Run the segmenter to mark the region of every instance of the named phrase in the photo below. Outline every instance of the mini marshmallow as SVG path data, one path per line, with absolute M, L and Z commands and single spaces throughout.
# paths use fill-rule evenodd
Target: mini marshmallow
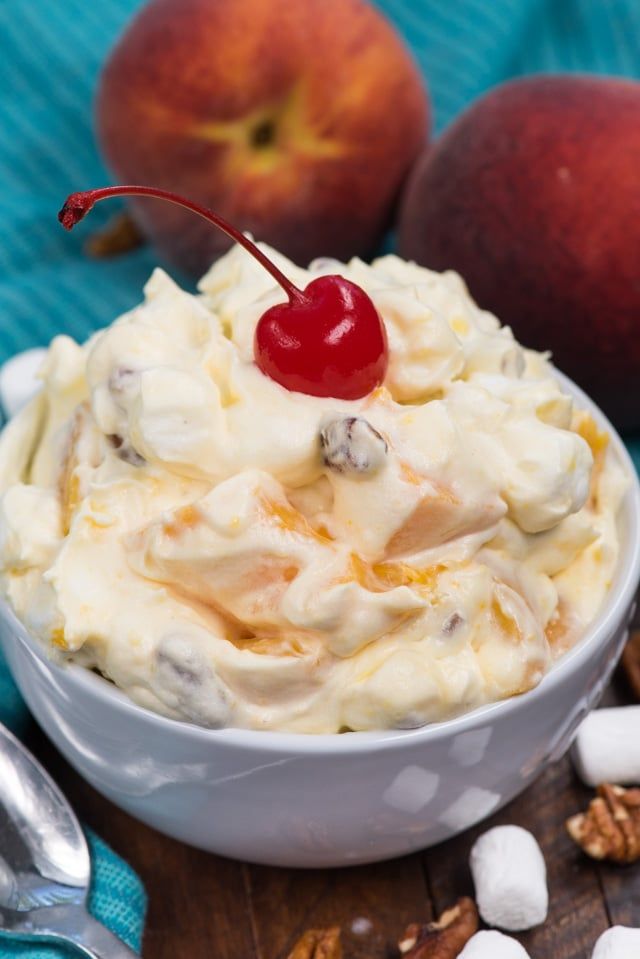
M 480 931 L 473 936 L 458 955 L 458 959 L 530 959 L 529 955 L 521 944 L 516 940 L 497 931 Z
M 32 397 L 40 387 L 40 383 L 36 377 L 47 351 L 43 348 L 34 348 L 18 354 L 13 357 L 0 367 L 0 404 L 7 418 L 14 416 Z
M 640 783 L 640 705 L 596 710 L 588 715 L 579 728 L 572 752 L 572 757 L 577 773 L 587 785 L 596 786 L 604 782 L 609 782 L 621 785 Z
M 521 827 L 509 825 L 494 828 L 481 835 L 472 848 L 470 858 L 470 866 L 475 885 L 477 905 L 481 916 L 487 924 L 511 931 L 525 930 L 541 924 L 546 919 L 548 907 L 548 896 L 545 861 L 539 845 L 531 833 Z
M 620 926 L 614 926 L 603 933 L 596 942 L 592 955 L 592 959 L 636 959 L 640 954 L 640 929 Z

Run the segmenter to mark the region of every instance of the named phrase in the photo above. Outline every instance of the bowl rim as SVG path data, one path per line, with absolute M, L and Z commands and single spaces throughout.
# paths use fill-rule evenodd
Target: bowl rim
M 7 623 L 13 636 L 18 639 L 64 683 L 76 688 L 79 693 L 98 698 L 106 705 L 129 714 L 133 721 L 140 721 L 172 735 L 211 745 L 281 754 L 338 756 L 344 754 L 365 753 L 392 748 L 400 744 L 414 747 L 461 733 L 509 716 L 541 700 L 588 660 L 615 628 L 621 624 L 633 604 L 640 575 L 640 481 L 631 457 L 618 433 L 596 404 L 569 378 L 553 366 L 553 373 L 566 391 L 594 416 L 599 426 L 608 432 L 613 450 L 630 483 L 625 495 L 619 520 L 626 528 L 626 540 L 612 586 L 603 606 L 583 638 L 557 661 L 536 687 L 524 693 L 478 707 L 454 717 L 413 729 L 373 730 L 344 733 L 309 733 L 229 727 L 212 729 L 162 715 L 137 704 L 120 689 L 95 673 L 76 663 L 57 663 L 47 655 L 45 648 L 32 637 L 5 600 L 0 599 L 0 613 Z

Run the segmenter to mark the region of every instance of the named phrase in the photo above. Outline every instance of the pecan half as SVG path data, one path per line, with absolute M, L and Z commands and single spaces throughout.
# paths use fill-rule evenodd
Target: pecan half
M 468 941 L 477 931 L 479 922 L 476 904 L 467 896 L 458 900 L 454 906 L 443 912 L 438 920 L 425 925 L 415 924 L 409 925 L 397 946 L 405 959 L 455 959 Z
M 342 959 L 341 933 L 339 927 L 332 927 L 327 929 L 313 929 L 307 930 L 294 946 L 287 959 Z
M 626 789 L 617 785 L 603 784 L 597 788 L 597 796 L 590 803 L 586 812 L 574 816 L 567 820 L 566 827 L 569 834 L 585 853 L 594 859 L 605 860 L 621 864 L 628 864 L 640 859 L 640 788 Z
M 626 677 L 628 683 L 635 697 L 640 701 L 640 629 L 634 629 L 631 632 L 623 653 L 621 662 L 623 671 Z

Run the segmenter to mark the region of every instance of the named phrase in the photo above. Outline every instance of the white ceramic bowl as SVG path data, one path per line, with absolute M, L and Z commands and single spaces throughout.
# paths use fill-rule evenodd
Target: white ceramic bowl
M 35 717 L 70 763 L 100 792 L 134 816 L 165 833 L 206 850 L 249 861 L 288 866 L 336 866 L 379 860 L 423 848 L 452 836 L 489 815 L 525 788 L 547 765 L 565 753 L 580 722 L 599 699 L 625 642 L 640 572 L 640 487 L 628 453 L 608 422 L 581 391 L 563 377 L 562 382 L 611 434 L 612 444 L 632 482 L 620 518 L 622 543 L 621 562 L 604 609 L 581 642 L 560 660 L 535 690 L 451 720 L 415 730 L 318 736 L 230 729 L 213 731 L 164 718 L 136 706 L 115 687 L 80 666 L 54 666 L 5 604 L 0 609 L 0 639 L 16 682 Z

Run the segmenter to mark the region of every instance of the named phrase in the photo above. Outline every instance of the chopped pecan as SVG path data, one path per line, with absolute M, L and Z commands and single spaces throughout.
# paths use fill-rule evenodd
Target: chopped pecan
M 628 864 L 640 859 L 640 788 L 626 789 L 617 785 L 603 784 L 597 788 L 597 797 L 591 801 L 586 812 L 574 816 L 567 820 L 566 826 L 569 834 L 585 853 L 595 859 L 606 860 L 622 864 Z
M 454 906 L 442 913 L 438 920 L 425 925 L 415 924 L 409 925 L 398 945 L 404 959 L 455 959 L 468 941 L 477 931 L 479 922 L 476 905 L 470 898 L 464 897 L 458 900 Z
M 635 697 L 640 701 L 640 629 L 634 629 L 631 632 L 622 656 L 622 667 L 629 685 Z
M 339 927 L 332 927 L 327 929 L 313 929 L 307 930 L 294 946 L 287 959 L 342 959 L 341 933 Z

